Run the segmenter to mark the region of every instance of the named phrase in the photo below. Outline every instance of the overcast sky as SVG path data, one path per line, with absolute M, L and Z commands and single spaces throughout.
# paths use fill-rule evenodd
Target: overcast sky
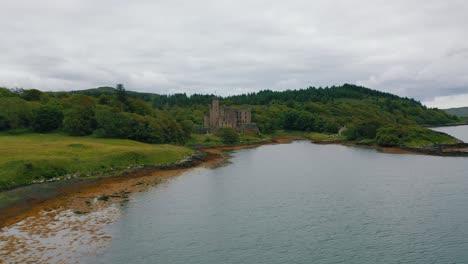
M 286 1 L 264 0 L 199 0 L 193 1 L 161 0 L 0 0 L 0 86 L 34 88 L 42 90 L 74 90 L 123 83 L 130 90 L 164 93 L 215 93 L 219 95 L 237 94 L 265 89 L 280 90 L 304 88 L 310 86 L 327 86 L 351 83 L 418 99 L 432 107 L 468 106 L 468 0 L 290 0 Z

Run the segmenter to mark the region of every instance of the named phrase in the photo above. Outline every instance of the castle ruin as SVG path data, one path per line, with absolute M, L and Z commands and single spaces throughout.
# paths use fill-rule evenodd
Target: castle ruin
M 232 128 L 238 131 L 243 131 L 249 129 L 258 130 L 255 124 L 251 124 L 251 111 L 249 110 L 237 109 L 225 106 L 221 106 L 218 99 L 213 99 L 211 104 L 209 107 L 209 114 L 204 116 L 204 123 L 210 133 L 215 133 L 221 128 Z

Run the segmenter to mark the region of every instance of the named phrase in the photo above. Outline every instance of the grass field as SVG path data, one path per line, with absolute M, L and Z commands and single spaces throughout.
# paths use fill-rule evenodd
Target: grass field
M 105 172 L 115 169 L 122 169 L 129 166 L 144 165 L 158 165 L 176 162 L 193 153 L 191 149 L 182 146 L 166 145 L 152 145 L 129 140 L 115 139 L 105 139 L 89 137 L 72 137 L 61 134 L 33 134 L 11 135 L 4 133 L 0 133 L 0 189 L 10 188 L 16 186 L 76 173 L 83 175 L 88 173 Z
M 188 146 L 218 146 L 225 145 L 222 141 L 222 139 L 216 135 L 212 134 L 192 134 L 192 136 L 190 140 L 185 144 Z M 261 142 L 271 140 L 271 137 L 267 135 L 256 135 L 248 133 L 240 133 L 239 138 L 240 139 L 239 144 L 252 143 Z

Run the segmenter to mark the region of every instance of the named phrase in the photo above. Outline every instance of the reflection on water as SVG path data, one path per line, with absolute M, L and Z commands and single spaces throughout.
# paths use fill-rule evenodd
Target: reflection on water
M 316 145 L 302 141 L 290 144 L 266 146 L 233 153 L 232 163 L 216 169 L 196 169 L 161 186 L 138 195 L 136 201 L 123 209 L 125 216 L 109 227 L 112 238 L 111 246 L 102 253 L 82 260 L 87 263 L 305 263 L 465 263 L 468 259 L 468 188 L 468 159 L 413 155 L 383 154 L 373 150 L 333 145 Z
M 440 127 L 430 128 L 437 131 L 443 132 L 447 134 L 451 135 L 465 142 L 468 142 L 468 126 L 464 125 L 466 126 L 456 126 L 444 127 Z

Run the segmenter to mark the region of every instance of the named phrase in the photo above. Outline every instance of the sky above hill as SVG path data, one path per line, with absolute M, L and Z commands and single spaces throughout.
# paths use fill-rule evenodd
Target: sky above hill
M 414 98 L 430 106 L 443 107 L 468 106 L 468 1 L 464 0 L 313 0 L 290 0 L 286 1 L 264 0 L 199 0 L 195 1 L 155 0 L 2 0 L 0 4 L 0 86 L 31 88 L 46 90 L 74 90 L 123 83 L 130 90 L 160 93 L 215 93 L 219 95 L 237 94 L 265 89 L 280 90 L 351 83 Z

